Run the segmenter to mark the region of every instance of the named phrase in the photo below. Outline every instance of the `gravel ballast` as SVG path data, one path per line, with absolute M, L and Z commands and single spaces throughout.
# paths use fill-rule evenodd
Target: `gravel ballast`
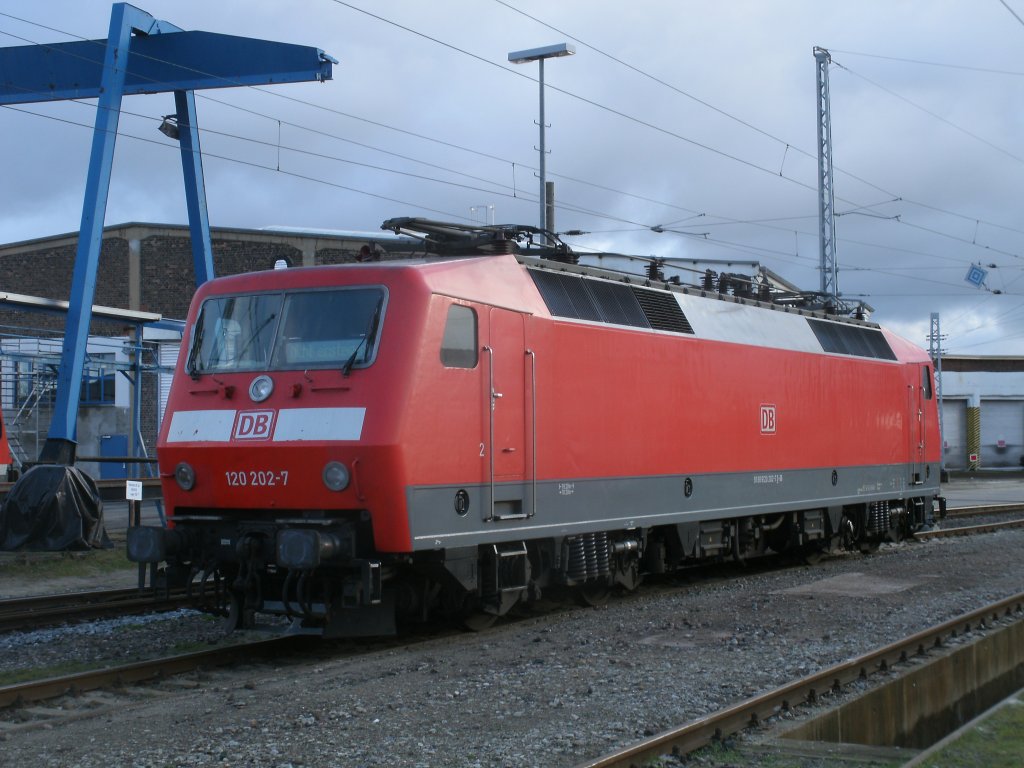
M 883 547 L 874 556 L 840 555 L 818 564 L 762 572 L 737 570 L 726 580 L 661 583 L 596 609 L 568 608 L 500 625 L 484 633 L 439 636 L 402 647 L 382 647 L 361 655 L 317 653 L 312 661 L 288 659 L 279 666 L 255 665 L 209 673 L 197 682 L 121 694 L 112 705 L 48 725 L 0 729 L 0 766 L 139 766 L 568 766 L 713 711 L 1024 589 L 1023 530 Z M 219 625 L 197 614 L 185 611 L 160 620 L 96 623 L 88 630 L 0 636 L 0 669 L 5 671 L 72 660 L 137 656 L 155 648 L 215 641 Z

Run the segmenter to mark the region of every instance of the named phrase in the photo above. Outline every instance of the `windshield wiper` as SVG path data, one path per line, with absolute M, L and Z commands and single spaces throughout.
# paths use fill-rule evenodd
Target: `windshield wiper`
M 203 334 L 205 326 L 201 323 L 198 323 L 193 336 L 192 347 L 188 358 L 186 362 L 186 371 L 191 378 L 198 379 L 199 375 L 196 365 L 203 338 Z
M 366 332 L 342 368 L 343 377 L 348 377 L 360 351 L 365 347 L 366 351 L 364 355 L 363 362 L 365 362 L 376 334 L 380 318 L 383 302 L 383 298 L 378 301 Z

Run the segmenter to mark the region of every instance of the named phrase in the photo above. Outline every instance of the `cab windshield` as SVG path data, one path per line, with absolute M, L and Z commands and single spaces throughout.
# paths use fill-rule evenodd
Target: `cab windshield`
M 342 368 L 346 371 L 371 364 L 376 355 L 378 332 L 386 297 L 385 289 L 372 287 L 214 297 L 204 301 L 195 329 L 187 365 L 190 374 L 242 371 L 326 368 Z

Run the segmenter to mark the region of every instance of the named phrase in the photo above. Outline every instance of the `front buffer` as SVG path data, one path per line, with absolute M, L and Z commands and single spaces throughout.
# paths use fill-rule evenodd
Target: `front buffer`
M 403 559 L 401 542 L 409 540 L 402 496 L 390 499 L 386 485 L 374 481 L 379 472 L 398 472 L 398 454 L 393 448 L 308 442 L 239 448 L 196 443 L 164 446 L 160 454 L 164 495 L 169 507 L 169 528 L 133 528 L 128 531 L 128 556 L 137 563 L 167 563 L 162 579 L 167 586 L 187 586 L 203 609 L 227 617 L 228 630 L 253 626 L 257 612 L 291 618 L 291 629 L 333 637 L 393 634 L 395 630 L 394 594 L 386 585 Z

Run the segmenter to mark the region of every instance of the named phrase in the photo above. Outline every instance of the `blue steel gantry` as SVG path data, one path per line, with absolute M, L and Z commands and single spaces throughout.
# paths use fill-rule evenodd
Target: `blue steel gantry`
M 214 276 L 194 92 L 201 89 L 329 80 L 336 60 L 317 48 L 197 31 L 186 31 L 126 3 L 113 4 L 108 39 L 0 48 L 0 105 L 98 98 L 97 111 L 57 387 L 56 405 L 40 462 L 73 465 L 77 440 L 78 399 L 85 357 L 121 102 L 124 95 L 175 92 L 177 122 L 197 286 Z

